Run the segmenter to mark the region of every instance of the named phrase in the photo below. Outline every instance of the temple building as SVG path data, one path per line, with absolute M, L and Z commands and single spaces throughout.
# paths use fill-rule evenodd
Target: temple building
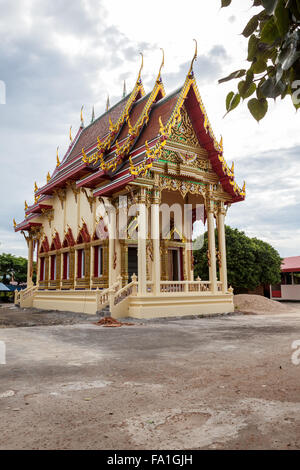
M 25 219 L 19 224 L 14 221 L 15 231 L 22 232 L 28 243 L 28 270 L 27 289 L 16 294 L 15 303 L 20 306 L 95 314 L 107 310 L 115 317 L 147 318 L 164 316 L 192 315 L 230 312 L 234 310 L 232 289 L 227 284 L 225 217 L 228 209 L 232 204 L 245 199 L 245 185 L 241 189 L 235 181 L 234 166 L 228 166 L 223 155 L 223 143 L 215 138 L 197 87 L 193 71 L 196 52 L 182 87 L 166 96 L 160 69 L 151 93 L 145 93 L 141 77 L 141 68 L 133 90 L 113 106 L 96 120 L 93 113 L 91 124 L 85 126 L 82 113 L 79 130 L 73 140 L 70 132 L 70 146 L 61 162 L 57 151 L 57 165 L 51 176 L 48 172 L 46 184 L 39 188 L 35 183 L 34 202 L 30 207 L 25 202 Z M 207 224 L 209 280 L 194 279 L 193 264 L 193 225 L 198 219 Z M 32 284 L 33 260 L 37 259 L 37 283 Z M 218 239 L 218 252 L 216 248 L 216 235 Z

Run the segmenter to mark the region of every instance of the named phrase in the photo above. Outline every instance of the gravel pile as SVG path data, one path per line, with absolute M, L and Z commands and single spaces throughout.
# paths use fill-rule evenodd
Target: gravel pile
M 234 296 L 234 301 L 235 309 L 245 313 L 262 314 L 273 314 L 288 313 L 294 310 L 292 304 L 291 306 L 281 303 L 277 301 L 271 300 L 265 297 L 258 295 L 239 294 Z

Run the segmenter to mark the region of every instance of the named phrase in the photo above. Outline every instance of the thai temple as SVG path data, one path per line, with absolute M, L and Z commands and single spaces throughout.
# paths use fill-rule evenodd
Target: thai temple
M 241 189 L 235 181 L 234 168 L 227 165 L 223 153 L 223 142 L 215 138 L 196 83 L 193 68 L 197 55 L 197 49 L 183 85 L 173 93 L 166 95 L 161 75 L 162 63 L 152 91 L 146 95 L 141 78 L 143 61 L 133 90 L 110 108 L 108 102 L 106 112 L 95 120 L 94 111 L 91 123 L 85 126 L 82 113 L 80 127 L 73 140 L 70 129 L 70 145 L 61 162 L 58 151 L 56 168 L 41 188 L 35 184 L 33 205 L 25 205 L 25 219 L 19 223 L 14 222 L 15 231 L 23 233 L 28 245 L 27 289 L 16 294 L 15 304 L 26 307 L 93 314 L 106 312 L 116 318 L 127 317 L 144 318 L 233 312 L 233 291 L 227 282 L 225 219 L 228 208 L 234 203 L 245 200 L 245 185 Z M 194 224 L 198 219 L 207 224 L 208 240 L 207 262 L 209 267 L 209 279 L 194 278 L 192 233 Z M 33 284 L 33 263 L 37 260 L 37 280 Z M 183 213 L 185 217 L 184 223 L 179 219 Z

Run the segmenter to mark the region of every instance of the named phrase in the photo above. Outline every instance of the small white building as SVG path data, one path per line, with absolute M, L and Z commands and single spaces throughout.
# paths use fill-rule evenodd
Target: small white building
M 281 269 L 281 283 L 270 287 L 270 298 L 274 300 L 293 300 L 300 301 L 300 256 L 296 256 L 294 257 L 290 257 L 284 258 Z

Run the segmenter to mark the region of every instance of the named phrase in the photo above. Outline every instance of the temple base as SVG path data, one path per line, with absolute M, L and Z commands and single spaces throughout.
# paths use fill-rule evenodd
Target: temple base
M 174 317 L 195 316 L 199 315 L 223 313 L 230 313 L 234 311 L 233 297 L 232 294 L 217 294 L 215 295 L 207 293 L 209 294 L 193 295 L 186 294 L 182 295 L 178 295 L 174 294 L 170 295 L 164 295 L 153 297 L 146 296 L 144 297 L 131 297 L 128 313 L 130 317 L 143 319 L 141 318 L 149 319 L 153 318 Z
M 157 296 L 151 295 L 140 296 L 130 295 L 120 303 L 116 305 L 112 301 L 110 310 L 112 316 L 116 318 L 129 317 L 143 319 L 192 316 L 223 313 L 230 313 L 234 311 L 233 296 L 231 293 L 224 294 L 220 293 L 214 294 L 209 292 L 205 293 L 182 293 L 162 294 Z M 68 311 L 78 313 L 93 314 L 97 314 L 99 310 L 99 295 L 101 295 L 101 291 L 91 290 L 70 290 L 66 291 L 36 290 L 32 290 L 30 295 L 23 299 L 20 299 L 19 305 L 22 307 L 30 307 L 45 310 Z

